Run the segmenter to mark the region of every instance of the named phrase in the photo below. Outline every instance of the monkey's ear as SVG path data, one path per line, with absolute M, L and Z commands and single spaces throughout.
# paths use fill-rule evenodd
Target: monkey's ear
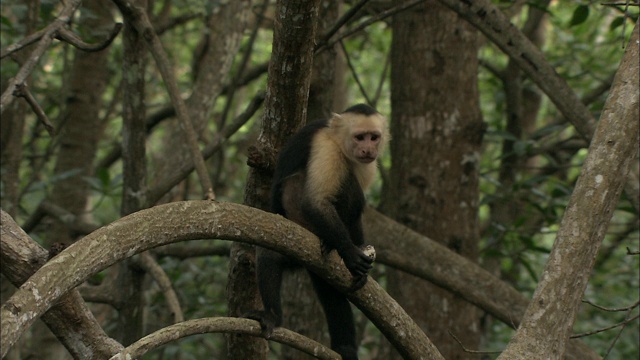
M 332 115 L 328 122 L 329 127 L 332 128 L 340 127 L 341 126 L 343 121 L 341 115 L 337 113 L 332 113 Z

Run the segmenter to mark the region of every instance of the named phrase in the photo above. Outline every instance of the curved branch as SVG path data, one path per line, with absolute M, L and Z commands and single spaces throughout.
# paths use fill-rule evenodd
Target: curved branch
M 123 23 L 116 23 L 107 38 L 103 41 L 99 43 L 95 44 L 90 44 L 85 42 L 76 34 L 70 30 L 65 28 L 60 28 L 57 33 L 56 38 L 62 41 L 64 41 L 79 49 L 83 51 L 90 52 L 95 52 L 100 51 L 104 49 L 109 46 L 118 34 L 123 27 Z
M 263 246 L 299 260 L 309 269 L 340 290 L 347 291 L 351 285 L 351 276 L 335 252 L 323 257 L 317 238 L 305 229 L 279 216 L 242 205 L 209 201 L 186 201 L 157 206 L 130 215 L 97 230 L 70 246 L 48 262 L 24 283 L 9 300 L 4 303 L 0 311 L 2 337 L 0 346 L 3 357 L 25 330 L 29 327 L 64 294 L 85 281 L 88 277 L 125 258 L 161 245 L 187 240 L 219 238 Z M 371 278 L 362 289 L 347 294 L 352 303 L 362 310 L 406 359 L 443 359 L 436 348 L 418 326 L 390 296 Z
M 261 337 L 260 325 L 257 321 L 248 319 L 228 317 L 214 317 L 189 320 L 169 326 L 163 328 L 142 338 L 110 358 L 110 360 L 120 360 L 138 358 L 152 350 L 176 340 L 189 336 L 207 333 L 227 333 L 242 334 Z M 339 355 L 330 349 L 319 343 L 295 332 L 282 328 L 276 328 L 269 339 L 292 347 L 319 359 L 334 360 L 340 359 Z
M 78 291 L 74 289 L 65 295 L 47 312 L 41 318 L 74 358 L 90 360 L 95 359 L 105 359 L 123 348 L 119 343 L 106 334 L 84 302 Z M 40 246 L 23 231 L 6 212 L 1 211 L 0 228 L 0 266 L 2 273 L 13 284 L 17 287 L 21 285 L 45 263 L 47 258 L 47 251 Z
M 139 264 L 152 278 L 159 286 L 166 300 L 168 308 L 172 313 L 174 318 L 174 322 L 177 323 L 184 321 L 184 316 L 176 293 L 168 276 L 150 253 L 146 252 L 140 255 Z

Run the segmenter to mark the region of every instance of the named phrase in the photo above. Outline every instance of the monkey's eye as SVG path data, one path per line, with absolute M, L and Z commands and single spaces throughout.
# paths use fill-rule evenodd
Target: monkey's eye
M 363 141 L 365 139 L 365 135 L 361 134 L 357 135 L 355 135 L 354 138 L 358 141 Z
M 371 135 L 371 141 L 377 141 L 379 138 L 379 136 L 374 134 L 375 135 Z

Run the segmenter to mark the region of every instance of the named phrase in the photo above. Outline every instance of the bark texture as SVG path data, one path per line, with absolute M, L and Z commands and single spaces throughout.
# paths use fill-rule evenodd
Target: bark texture
M 483 125 L 478 102 L 477 77 L 477 39 L 476 30 L 450 10 L 433 1 L 429 1 L 394 16 L 391 65 L 392 135 L 391 149 L 392 161 L 389 180 L 385 185 L 383 204 L 384 212 L 415 231 L 436 239 L 452 250 L 471 259 L 477 256 L 478 228 L 477 224 L 479 153 L 483 132 Z M 468 348 L 477 348 L 480 333 L 479 313 L 475 307 L 459 297 L 413 276 L 389 270 L 389 291 L 428 334 L 446 359 L 462 359 L 468 356 L 450 334 L 455 334 Z M 416 32 L 425 35 L 415 37 Z

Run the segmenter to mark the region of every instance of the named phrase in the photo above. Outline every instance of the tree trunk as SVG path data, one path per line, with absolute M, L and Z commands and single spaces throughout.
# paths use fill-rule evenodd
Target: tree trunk
M 123 90 L 122 115 L 123 119 L 122 138 L 123 186 L 121 210 L 121 215 L 125 216 L 148 206 L 144 197 L 146 191 L 146 142 L 145 119 L 146 112 L 145 103 L 145 75 L 147 47 L 143 38 L 130 23 L 126 21 L 123 33 Z M 117 325 L 119 340 L 126 346 L 134 342 L 143 336 L 143 322 L 144 304 L 142 284 L 144 283 L 144 273 L 135 267 L 133 259 L 127 259 L 114 267 L 117 271 L 117 278 L 114 284 L 118 290 L 102 287 L 103 291 L 113 291 L 119 295 L 120 305 Z M 146 1 L 138 1 L 137 5 L 147 9 Z
M 437 240 L 454 251 L 471 259 L 477 256 L 478 227 L 477 222 L 478 198 L 479 152 L 484 129 L 479 107 L 477 84 L 477 38 L 475 30 L 457 15 L 433 1 L 429 1 L 393 17 L 393 24 L 391 90 L 392 110 L 392 139 L 391 145 L 392 165 L 388 182 L 384 185 L 383 210 L 398 221 L 417 231 Z M 389 270 L 388 290 L 421 327 L 446 359 L 462 359 L 468 357 L 450 335 L 455 335 L 468 348 L 477 348 L 479 341 L 479 311 L 462 299 L 420 279 L 397 271 Z
M 287 328 L 329 346 L 330 343 L 324 313 L 316 295 L 309 276 L 303 268 L 298 270 L 285 272 L 283 279 L 282 293 L 283 313 L 283 327 Z M 314 57 L 309 92 L 306 123 L 317 120 L 329 118 L 332 111 L 334 80 L 334 71 L 336 59 L 336 53 L 332 49 L 319 54 Z M 319 9 L 317 38 L 321 37 L 324 32 L 332 26 L 338 17 L 339 2 L 323 0 Z M 314 358 L 292 348 L 284 347 L 282 351 L 284 360 L 309 360 Z
M 262 130 L 255 148 L 250 151 L 249 160 L 250 168 L 245 193 L 245 204 L 265 210 L 269 208 L 269 193 L 274 162 L 278 151 L 287 139 L 303 125 L 307 115 L 307 106 L 313 59 L 313 50 L 317 24 L 317 17 L 320 0 L 290 2 L 279 0 L 276 6 L 272 56 L 270 60 L 265 108 L 262 120 Z M 229 309 L 229 316 L 240 316 L 249 310 L 261 307 L 255 279 L 255 248 L 246 245 L 234 244 L 231 251 L 228 291 Z M 228 358 L 241 360 L 266 358 L 266 343 L 262 340 L 250 337 L 237 335 L 227 335 Z
M 568 204 L 549 258 L 532 300 L 515 335 L 498 359 L 558 359 L 563 357 L 581 301 L 594 265 L 595 259 L 624 186 L 631 166 L 638 156 L 639 104 L 638 27 L 637 23 L 609 95 L 592 141 L 578 181 Z
M 89 193 L 89 184 L 85 178 L 94 176 L 92 163 L 95 157 L 98 143 L 102 136 L 103 126 L 99 113 L 102 102 L 102 97 L 110 76 L 107 64 L 109 48 L 96 52 L 86 52 L 75 49 L 75 57 L 71 71 L 69 92 L 66 101 L 66 114 L 60 127 L 59 139 L 60 143 L 55 166 L 55 174 L 65 179 L 54 184 L 51 194 L 52 202 L 77 216 L 87 216 L 86 210 Z M 80 18 L 81 26 L 92 31 L 97 38 L 110 31 L 113 21 L 110 1 L 91 1 L 85 5 L 87 9 Z M 68 243 L 75 240 L 75 234 L 70 234 L 66 226 L 59 221 L 55 221 L 50 233 L 51 237 L 45 239 L 49 245 L 56 242 Z

